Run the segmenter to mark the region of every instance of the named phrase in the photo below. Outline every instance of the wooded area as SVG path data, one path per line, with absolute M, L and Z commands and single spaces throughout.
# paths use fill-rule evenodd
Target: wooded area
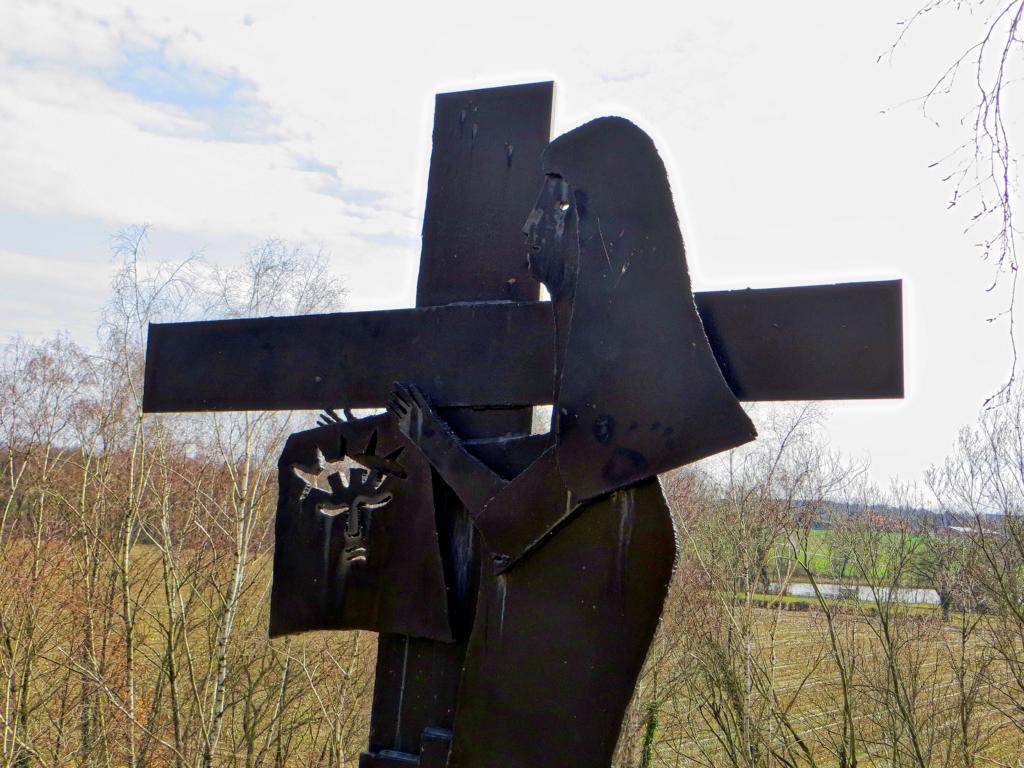
M 141 406 L 142 342 L 147 321 L 206 313 L 224 316 L 335 308 L 342 294 L 319 270 L 317 258 L 273 241 L 256 248 L 241 271 L 224 276 L 193 262 L 153 271 L 140 260 L 146 231 L 133 229 L 119 241 L 123 263 L 94 354 L 61 337 L 38 343 L 11 341 L 0 360 L 0 559 L 5 577 L 0 583 L 0 708 L 3 765 L 211 766 L 355 765 L 367 731 L 375 648 L 372 634 L 318 633 L 270 641 L 267 632 L 276 458 L 285 436 L 307 417 L 272 413 L 142 417 Z M 927 488 L 880 492 L 867 486 L 861 467 L 829 451 L 821 437 L 820 412 L 810 405 L 766 408 L 757 413 L 761 437 L 755 445 L 662 478 L 676 519 L 681 555 L 665 616 L 620 740 L 618 766 L 1018 766 L 1024 740 L 1024 408 L 1019 401 L 986 414 L 953 445 L 948 462 L 928 475 Z M 904 589 L 935 590 L 933 604 L 916 600 Z M 802 584 L 803 598 L 784 594 Z

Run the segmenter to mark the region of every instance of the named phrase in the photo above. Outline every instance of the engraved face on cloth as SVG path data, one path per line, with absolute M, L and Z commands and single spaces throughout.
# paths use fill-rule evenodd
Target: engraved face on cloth
M 570 246 L 573 228 L 568 226 L 574 213 L 569 185 L 560 175 L 548 174 L 533 209 L 525 222 L 523 230 L 528 248 L 527 265 L 530 274 L 547 288 L 553 298 L 565 291 L 568 272 L 568 261 L 572 252 Z

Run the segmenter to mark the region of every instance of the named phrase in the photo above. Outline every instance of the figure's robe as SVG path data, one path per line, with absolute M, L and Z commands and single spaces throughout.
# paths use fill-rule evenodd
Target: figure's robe
M 484 555 L 476 617 L 459 692 L 450 768 L 588 768 L 610 765 L 624 714 L 657 626 L 673 571 L 676 555 L 676 539 L 671 517 L 657 478 L 651 478 L 583 504 L 531 550 L 502 572 L 493 559 Z M 499 517 L 512 519 L 527 509 L 564 508 L 569 496 L 555 468 L 555 452 L 549 449 L 500 496 L 484 511 L 492 523 Z M 521 491 L 512 488 L 523 480 Z

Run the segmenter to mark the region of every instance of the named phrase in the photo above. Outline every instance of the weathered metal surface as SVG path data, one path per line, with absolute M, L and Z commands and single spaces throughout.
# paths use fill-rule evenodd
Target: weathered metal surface
M 270 617 L 270 636 L 321 629 L 359 629 L 408 634 L 445 641 L 453 639 L 448 613 L 447 590 L 433 510 L 431 466 L 417 451 L 408 450 L 388 417 L 378 416 L 354 421 L 331 423 L 290 436 L 279 459 L 279 490 Z M 324 467 L 347 457 L 360 466 L 332 472 Z M 315 486 L 316 476 L 326 474 L 328 489 Z
M 489 768 L 493 766 L 569 766 L 589 768 L 610 766 L 622 719 L 661 612 L 676 557 L 672 520 L 656 478 L 585 505 L 539 547 L 509 570 L 499 575 L 486 559 L 476 623 L 467 654 L 456 719 L 451 768 Z
M 543 260 L 540 270 L 555 301 L 570 301 L 569 329 L 555 329 L 568 340 L 557 369 L 558 463 L 568 489 L 578 498 L 591 498 L 754 439 L 756 431 L 720 372 L 694 306 L 681 235 L 665 169 L 648 135 L 623 118 L 598 118 L 553 141 L 543 155 L 543 166 L 549 176 L 527 225 L 532 260 Z
M 362 408 L 384 406 L 394 380 L 421 382 L 433 399 L 443 405 L 547 404 L 553 391 L 551 308 L 541 301 L 510 304 L 454 305 L 441 308 L 341 313 L 315 316 L 159 324 L 150 325 L 144 406 L 147 411 L 317 409 L 332 403 Z M 730 388 L 743 401 L 902 397 L 903 392 L 901 280 L 800 287 L 699 292 L 693 296 L 712 348 Z
M 388 751 L 417 756 L 423 747 L 424 732 L 429 728 L 439 732 L 450 731 L 454 718 L 455 701 L 464 659 L 465 642 L 443 643 L 419 637 L 391 634 L 381 634 L 378 642 L 373 705 L 367 751 L 370 755 Z
M 753 432 L 738 399 L 821 399 L 902 396 L 902 294 L 898 282 L 691 294 L 676 217 L 662 166 L 647 136 L 621 119 L 600 119 L 554 142 L 546 155 L 547 179 L 538 162 L 550 124 L 551 83 L 438 96 L 416 309 L 151 326 L 143 407 L 148 411 L 389 406 L 392 415 L 347 422 L 328 417 L 321 427 L 292 435 L 282 456 L 271 629 L 274 633 L 359 626 L 380 631 L 368 751 L 359 758 L 362 768 L 420 765 L 424 768 L 559 765 L 599 768 L 609 765 L 620 723 L 661 612 L 676 554 L 671 517 L 653 474 L 751 439 Z M 305 476 L 346 453 L 364 468 L 327 476 L 327 488 L 313 488 Z M 552 433 L 531 437 L 529 404 L 554 402 Z M 547 286 L 553 302 L 535 302 L 538 280 Z M 543 179 L 541 199 L 522 225 Z
M 450 766 L 477 768 L 495 765 L 569 765 L 594 768 L 609 765 L 620 722 L 657 624 L 674 565 L 676 542 L 670 514 L 656 479 L 650 479 L 584 503 L 574 500 L 564 484 L 552 445 L 507 482 L 475 459 L 416 388 L 400 386 L 388 408 L 402 429 L 462 496 L 482 536 L 483 550 L 480 596 L 459 691 Z
M 556 140 L 545 153 L 546 181 L 526 225 L 530 273 L 549 290 L 554 321 L 554 402 L 551 440 L 538 458 L 512 477 L 480 462 L 417 386 L 397 384 L 388 408 L 396 423 L 464 502 L 482 541 L 479 599 L 458 694 L 449 765 L 458 768 L 547 765 L 601 768 L 610 764 L 618 730 L 659 619 L 675 561 L 675 534 L 655 474 L 754 438 L 755 430 L 721 375 L 692 301 L 680 236 L 663 167 L 648 137 L 626 121 L 603 119 Z M 639 178 L 643 195 L 630 186 Z
M 526 275 L 518 217 L 509 212 L 528 209 L 541 178 L 540 155 L 549 138 L 553 84 L 539 84 L 438 95 L 435 108 L 433 139 L 417 294 L 418 307 L 432 307 L 452 302 L 537 299 L 540 287 Z M 465 646 L 473 622 L 479 575 L 477 534 L 463 504 L 435 472 L 433 500 L 449 589 L 449 610 L 458 643 L 448 645 L 418 638 L 380 635 L 369 748 L 362 760 L 385 759 L 395 750 L 418 756 L 421 768 L 443 768 L 446 763 Z M 527 370 L 550 367 L 549 334 L 527 342 L 529 359 L 510 360 L 506 350 L 495 350 L 493 359 L 475 348 L 456 353 L 452 346 L 469 329 L 452 329 L 440 340 L 449 360 L 460 357 L 448 381 L 475 384 L 496 376 L 522 377 Z M 529 434 L 532 419 L 529 407 L 482 412 L 448 407 L 444 415 L 467 437 Z M 488 333 L 498 336 L 519 335 L 525 331 L 508 319 L 503 327 L 499 321 Z M 472 373 L 466 369 L 467 360 L 491 360 Z M 507 395 L 497 402 L 513 405 L 531 402 Z M 406 356 L 423 360 L 423 351 L 418 344 Z M 427 375 L 436 384 L 444 366 L 437 366 Z M 472 403 L 468 397 L 450 404 Z M 542 361 L 531 356 L 548 352 Z
M 900 398 L 904 396 L 902 280 L 814 286 L 696 293 L 695 300 L 708 338 L 730 387 L 741 400 L 809 400 L 887 398 Z M 742 337 L 741 345 L 730 341 Z
M 493 403 L 528 404 L 535 400 L 550 400 L 550 373 L 538 377 L 536 370 L 550 370 L 550 310 L 538 303 L 523 305 L 497 303 L 401 310 L 171 324 L 150 326 L 144 404 L 147 411 L 314 409 L 335 404 L 355 408 L 384 406 L 396 377 L 423 382 L 446 405 L 476 404 L 483 399 Z
M 517 211 L 529 210 L 542 176 L 540 157 L 549 140 L 554 83 L 542 83 L 439 94 L 436 98 L 432 149 L 423 227 L 423 240 L 417 288 L 417 306 L 423 307 L 468 301 L 503 300 L 523 301 L 538 298 L 538 285 L 527 274 Z

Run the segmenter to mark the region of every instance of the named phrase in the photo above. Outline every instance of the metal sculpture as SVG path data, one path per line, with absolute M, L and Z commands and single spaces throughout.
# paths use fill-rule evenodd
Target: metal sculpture
M 692 295 L 678 225 L 663 166 L 647 135 L 625 120 L 602 117 L 548 144 L 551 83 L 439 95 L 437 107 L 416 309 L 150 326 L 144 406 L 149 411 L 389 406 L 389 414 L 347 421 L 328 411 L 317 428 L 291 436 L 281 456 L 271 633 L 362 627 L 380 632 L 369 744 L 359 763 L 364 768 L 418 765 L 428 767 L 608 766 L 621 719 L 658 620 L 675 559 L 675 532 L 655 474 L 753 439 L 754 431 L 737 400 L 902 397 L 902 331 L 899 281 Z M 551 433 L 530 435 L 530 404 L 554 403 Z M 538 284 L 547 285 L 552 301 L 536 302 Z M 348 458 L 347 479 L 328 465 Z M 326 473 L 327 490 L 312 479 Z
M 555 332 L 553 415 L 549 443 L 523 471 L 504 478 L 471 454 L 417 386 L 398 385 L 388 407 L 399 426 L 464 503 L 483 542 L 477 608 L 456 707 L 450 766 L 609 766 L 621 721 L 660 616 L 676 557 L 674 528 L 655 474 L 754 439 L 756 431 L 722 377 L 693 304 L 680 233 L 665 172 L 648 136 L 626 120 L 604 117 L 553 141 L 544 154 L 545 183 L 525 227 L 530 274 L 549 289 Z

